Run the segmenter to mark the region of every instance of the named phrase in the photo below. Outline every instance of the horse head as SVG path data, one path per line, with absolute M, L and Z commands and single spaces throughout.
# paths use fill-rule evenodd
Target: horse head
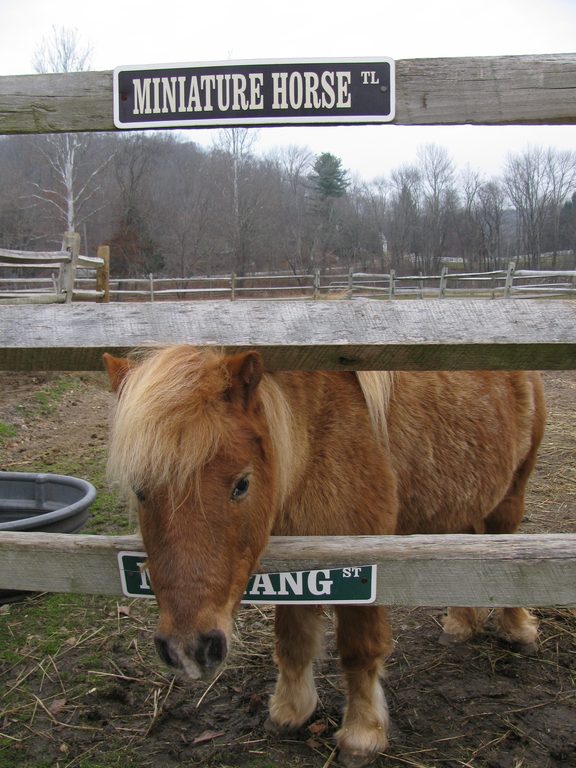
M 161 611 L 154 642 L 163 661 L 194 679 L 211 677 L 226 657 L 230 645 L 233 619 L 248 580 L 267 542 L 273 522 L 277 480 L 271 456 L 271 441 L 260 393 L 263 365 L 259 353 L 250 352 L 229 356 L 182 345 L 157 350 L 132 365 L 106 354 L 104 360 L 113 388 L 119 395 L 113 426 L 109 461 L 112 474 L 136 498 L 141 532 L 148 559 L 149 576 Z

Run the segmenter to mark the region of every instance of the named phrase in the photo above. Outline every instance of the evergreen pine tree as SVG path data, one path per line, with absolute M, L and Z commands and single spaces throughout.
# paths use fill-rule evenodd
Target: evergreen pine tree
M 310 174 L 309 179 L 313 187 L 322 199 L 343 197 L 350 183 L 347 177 L 347 172 L 342 167 L 341 160 L 332 154 L 327 152 L 323 152 L 317 157 L 313 167 L 313 172 Z

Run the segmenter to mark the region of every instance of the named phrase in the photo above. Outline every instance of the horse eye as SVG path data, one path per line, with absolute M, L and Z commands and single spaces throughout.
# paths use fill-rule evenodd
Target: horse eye
M 140 490 L 134 490 L 134 492 L 138 501 L 143 504 L 146 500 L 146 496 L 144 492 Z
M 248 491 L 250 483 L 248 476 L 245 476 L 236 481 L 230 497 L 232 501 L 236 501 L 240 499 L 245 496 Z

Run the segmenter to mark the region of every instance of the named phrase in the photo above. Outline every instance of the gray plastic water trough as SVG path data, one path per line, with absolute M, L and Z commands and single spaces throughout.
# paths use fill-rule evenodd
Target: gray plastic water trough
M 79 531 L 87 521 L 89 513 L 88 508 L 95 499 L 96 491 L 93 485 L 82 479 L 64 475 L 9 472 L 0 472 L 0 531 L 71 533 Z

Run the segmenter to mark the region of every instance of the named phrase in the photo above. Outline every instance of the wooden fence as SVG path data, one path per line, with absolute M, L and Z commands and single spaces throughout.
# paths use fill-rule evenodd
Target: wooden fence
M 346 273 L 314 271 L 310 273 L 294 274 L 261 273 L 243 276 L 231 275 L 179 277 L 162 277 L 150 273 L 147 278 L 110 278 L 109 296 L 112 301 L 153 301 L 222 299 L 235 300 L 259 298 L 269 300 L 338 298 L 349 299 L 360 296 L 378 299 L 469 297 L 501 298 L 576 297 L 576 270 L 516 270 L 512 261 L 506 270 L 473 273 L 449 272 L 446 266 L 439 275 L 396 275 L 395 271 L 383 274 L 350 271 Z M 93 278 L 80 278 L 76 283 L 83 286 L 92 286 Z
M 109 297 L 109 249 L 106 245 L 99 248 L 97 257 L 84 256 L 80 252 L 80 238 L 78 234 L 69 232 L 64 235 L 62 250 L 54 252 L 19 251 L 0 249 L 0 304 L 15 303 L 37 304 L 52 303 L 69 303 L 73 301 L 107 301 Z M 82 289 L 76 284 L 80 270 L 94 274 L 91 287 Z M 14 275 L 14 272 L 34 270 L 34 277 Z
M 97 258 L 79 255 L 71 258 L 71 252 L 67 250 L 46 253 L 0 250 L 0 276 L 4 267 L 20 270 L 50 270 L 51 277 L 22 276 L 0 277 L 0 303 L 64 303 L 68 301 L 161 301 L 223 299 L 232 301 L 257 298 L 269 300 L 371 297 L 375 299 L 444 298 L 450 297 L 527 298 L 576 297 L 576 270 L 517 270 L 513 261 L 507 269 L 472 273 L 450 272 L 446 266 L 439 275 L 397 275 L 394 270 L 383 274 L 352 271 L 323 273 L 318 269 L 310 273 L 292 274 L 260 273 L 242 276 L 234 274 L 209 276 L 165 277 L 150 274 L 145 278 L 109 278 L 110 250 L 108 246 L 100 246 Z M 72 292 L 66 289 L 72 279 Z
M 576 369 L 576 304 L 563 301 L 494 302 L 483 299 L 415 302 L 375 302 L 361 299 L 353 302 L 207 302 L 127 304 L 0 306 L 0 370 L 98 370 L 102 351 L 118 352 L 159 342 L 189 342 L 235 350 L 248 347 L 261 350 L 270 369 L 569 369 Z M 265 571 L 377 563 L 379 568 L 377 602 L 391 604 L 526 605 L 576 605 L 576 536 L 572 535 L 510 536 L 287 538 L 273 540 L 261 562 Z M 548 56 L 397 61 L 397 124 L 576 123 L 576 54 Z M 115 560 L 118 549 L 140 547 L 132 538 L 4 533 L 0 535 L 0 588 L 119 593 Z M 0 133 L 113 130 L 111 72 L 0 78 Z

